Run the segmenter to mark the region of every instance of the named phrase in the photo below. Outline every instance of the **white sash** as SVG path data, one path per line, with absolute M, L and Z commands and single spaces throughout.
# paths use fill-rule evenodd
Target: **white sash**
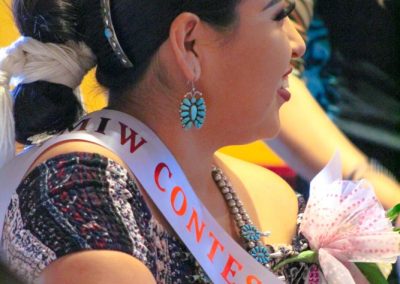
M 144 124 L 132 117 L 120 112 L 109 110 L 104 110 L 88 115 L 77 124 L 75 128 L 68 133 L 55 137 L 46 142 L 40 147 L 33 147 L 19 155 L 0 171 L 0 182 L 1 186 L 0 197 L 0 228 L 3 228 L 4 216 L 11 198 L 26 172 L 38 156 L 51 146 L 66 140 L 79 140 L 92 142 L 114 151 L 128 165 L 153 201 L 214 283 L 244 283 L 248 284 L 269 283 L 267 284 L 282 283 L 274 274 L 260 264 L 231 238 L 216 221 L 196 196 L 182 170 L 173 156 L 156 135 Z

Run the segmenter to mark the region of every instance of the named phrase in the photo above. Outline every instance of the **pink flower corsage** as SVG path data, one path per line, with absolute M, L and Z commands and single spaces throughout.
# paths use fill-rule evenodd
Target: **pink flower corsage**
M 382 206 L 377 199 L 372 187 L 366 180 L 354 181 L 342 181 L 340 158 L 337 153 L 331 161 L 312 181 L 310 187 L 310 196 L 300 227 L 300 231 L 308 241 L 311 251 L 307 251 L 315 263 L 309 271 L 308 282 L 313 284 L 317 278 L 319 283 L 337 284 L 368 283 L 378 283 L 376 279 L 383 279 L 376 276 L 371 264 L 378 263 L 394 263 L 400 254 L 400 234 L 395 231 Z M 321 274 L 317 271 L 315 267 L 319 267 Z

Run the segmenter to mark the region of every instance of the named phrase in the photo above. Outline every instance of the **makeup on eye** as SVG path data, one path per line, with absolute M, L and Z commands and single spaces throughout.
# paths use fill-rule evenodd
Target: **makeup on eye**
M 295 9 L 296 5 L 296 4 L 295 0 L 291 0 L 287 1 L 284 2 L 287 2 L 287 6 L 281 10 L 280 11 L 274 18 L 274 21 L 280 21 L 284 19 L 286 17 Z M 273 0 L 270 2 L 275 1 Z

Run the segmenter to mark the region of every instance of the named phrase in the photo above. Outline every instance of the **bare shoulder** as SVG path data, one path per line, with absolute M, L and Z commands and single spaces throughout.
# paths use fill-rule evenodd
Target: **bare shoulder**
M 122 284 L 135 283 L 156 283 L 153 276 L 147 267 L 139 260 L 127 254 L 118 251 L 96 250 L 92 250 L 69 254 L 58 259 L 43 270 L 39 278 L 38 283 L 46 284 L 55 283 L 61 284 L 74 283 L 98 284 L 107 283 L 118 283 Z

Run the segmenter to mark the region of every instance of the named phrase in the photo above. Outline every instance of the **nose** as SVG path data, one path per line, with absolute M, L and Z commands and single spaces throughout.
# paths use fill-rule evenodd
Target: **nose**
M 285 28 L 288 35 L 288 36 L 292 50 L 292 58 L 298 58 L 303 56 L 306 50 L 306 46 L 304 40 L 296 29 L 294 25 L 290 19 L 286 18 L 285 21 Z

